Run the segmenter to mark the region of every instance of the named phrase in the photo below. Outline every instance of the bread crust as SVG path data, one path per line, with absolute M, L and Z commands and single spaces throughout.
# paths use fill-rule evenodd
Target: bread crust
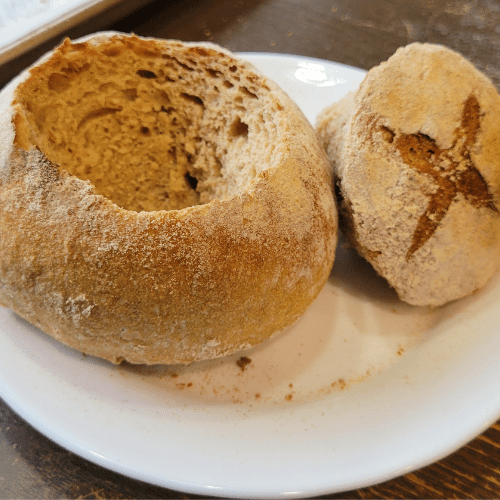
M 357 91 L 324 110 L 318 118 L 317 129 L 334 167 L 343 227 L 352 244 L 396 290 L 401 299 L 411 304 L 437 306 L 468 295 L 484 285 L 500 265 L 500 121 L 500 96 L 490 80 L 459 54 L 439 45 L 414 43 L 400 49 L 388 60 L 369 72 Z
M 327 280 L 334 258 L 337 224 L 329 164 L 311 126 L 288 96 L 252 66 L 215 45 L 161 41 L 105 32 L 61 47 L 36 64 L 0 94 L 2 154 L 0 168 L 0 302 L 59 341 L 84 352 L 115 362 L 126 360 L 133 363 L 184 363 L 221 356 L 255 345 L 290 325 L 306 310 Z M 153 58 L 166 54 L 178 59 L 180 75 L 186 56 L 197 62 L 201 79 L 209 71 L 223 73 L 224 78 L 244 80 L 261 104 L 268 120 L 274 119 L 278 141 L 263 148 L 259 141 L 267 136 L 256 132 L 249 116 L 246 142 L 262 151 L 262 160 L 253 179 L 237 191 L 205 203 L 174 210 L 127 210 L 96 191 L 95 185 L 72 174 L 50 159 L 33 140 L 33 127 L 28 128 L 19 90 L 31 77 L 45 83 L 54 65 L 78 51 L 90 60 L 119 47 L 134 51 L 151 51 L 140 57 Z M 193 72 L 185 69 L 185 78 L 194 78 Z M 227 92 L 236 91 L 228 85 Z

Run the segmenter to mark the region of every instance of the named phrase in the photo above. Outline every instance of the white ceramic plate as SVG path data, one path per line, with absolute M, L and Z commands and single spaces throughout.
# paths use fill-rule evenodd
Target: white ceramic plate
M 237 365 L 241 354 L 223 360 L 196 364 L 187 368 L 115 366 L 65 348 L 9 311 L 0 308 L 0 395 L 26 420 L 60 445 L 100 465 L 138 479 L 184 492 L 235 497 L 300 497 L 348 490 L 380 482 L 430 463 L 457 449 L 500 417 L 500 276 L 496 276 L 483 290 L 466 299 L 435 310 L 409 307 L 399 302 L 392 290 L 355 254 L 340 247 L 331 279 L 313 305 L 293 328 L 273 340 L 243 354 L 252 361 L 243 367 Z M 321 108 L 357 87 L 365 72 L 345 66 L 301 57 L 255 54 L 243 55 L 280 84 L 295 99 L 312 122 Z

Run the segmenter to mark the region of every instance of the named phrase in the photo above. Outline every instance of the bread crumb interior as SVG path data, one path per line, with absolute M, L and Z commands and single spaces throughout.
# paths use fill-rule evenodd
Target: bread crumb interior
M 33 70 L 31 76 L 19 87 L 17 95 L 18 115 L 15 120 L 17 145 L 26 149 L 37 147 L 53 162 L 72 175 L 91 182 L 98 193 L 110 199 L 120 207 L 137 212 L 180 209 L 242 192 L 271 161 L 276 128 L 272 121 L 264 112 L 268 89 L 261 77 L 244 69 L 231 57 L 208 48 L 186 47 L 173 43 L 169 49 L 153 41 L 115 37 L 100 45 L 64 43 L 47 62 Z

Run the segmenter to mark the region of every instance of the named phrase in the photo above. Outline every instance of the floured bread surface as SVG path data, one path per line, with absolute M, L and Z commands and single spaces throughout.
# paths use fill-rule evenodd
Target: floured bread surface
M 323 111 L 318 118 L 318 132 L 333 165 L 342 223 L 349 239 L 356 248 L 395 289 L 403 300 L 411 304 L 436 306 L 467 295 L 484 285 L 500 265 L 500 96 L 491 82 L 460 55 L 442 46 L 415 43 L 400 49 L 387 61 L 369 72 L 358 90 Z
M 82 351 L 116 362 L 151 363 L 183 363 L 220 356 L 257 344 L 294 322 L 315 298 L 326 281 L 333 263 L 337 234 L 336 211 L 332 191 L 330 165 L 310 124 L 284 92 L 249 65 L 216 45 L 163 41 L 105 32 L 73 43 L 66 41 L 0 93 L 0 302 L 59 340 Z

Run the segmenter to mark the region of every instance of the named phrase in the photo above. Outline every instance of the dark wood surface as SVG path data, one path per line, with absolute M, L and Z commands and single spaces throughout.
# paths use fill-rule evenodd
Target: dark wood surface
M 397 1 L 391 0 L 187 0 L 183 1 L 156 1 L 117 21 L 117 11 L 108 12 L 71 29 L 65 35 L 73 37 L 103 29 L 111 29 L 143 35 L 186 40 L 210 40 L 235 51 L 247 51 L 286 53 L 317 57 L 368 69 L 389 57 L 398 47 L 413 41 L 424 41 L 442 43 L 459 51 L 470 59 L 500 87 L 500 3 L 496 1 L 450 0 L 446 1 L 428 0 Z M 199 498 L 139 482 L 101 468 L 68 452 L 50 441 L 25 422 L 0 400 L 0 498 Z M 367 488 L 328 496 L 328 498 L 500 498 L 500 420 L 474 440 L 450 456 L 436 463 L 393 480 Z M 0 86 L 60 40 L 60 35 L 0 69 Z

